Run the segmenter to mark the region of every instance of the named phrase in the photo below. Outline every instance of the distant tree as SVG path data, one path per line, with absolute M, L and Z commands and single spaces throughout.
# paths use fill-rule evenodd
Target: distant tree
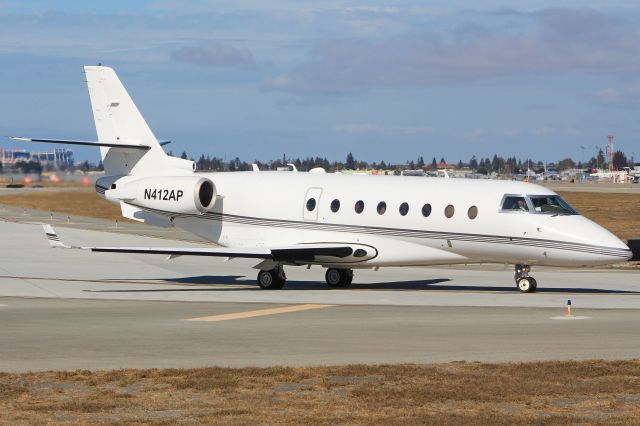
M 345 168 L 349 170 L 353 170 L 356 169 L 356 163 L 353 154 L 350 152 L 349 152 L 346 158 L 345 164 Z
M 457 168 L 460 169 L 464 168 L 463 162 L 460 160 L 457 165 Z
M 437 170 L 438 163 L 437 165 L 436 159 L 437 158 L 433 157 L 431 165 L 431 168 L 435 170 L 436 168 Z
M 561 170 L 573 169 L 577 167 L 574 161 L 570 158 L 566 158 L 558 162 L 558 168 Z
M 188 155 L 187 157 L 186 151 L 183 151 L 180 157 L 182 159 L 188 159 Z
M 478 167 L 478 162 L 475 155 L 474 155 L 469 162 L 469 167 L 472 169 L 477 169 Z
M 599 151 L 597 155 L 597 166 L 603 168 L 604 168 L 606 161 L 602 149 L 599 149 Z
M 424 160 L 422 156 L 421 155 L 418 159 L 417 164 L 416 162 L 416 167 L 421 169 L 424 168 L 425 165 Z
M 624 167 L 627 167 L 629 164 L 626 156 L 623 152 L 618 150 L 614 153 L 612 163 L 613 161 L 613 166 L 615 170 L 620 170 Z
M 443 156 L 440 161 L 440 163 L 446 164 L 446 162 Z
M 33 173 L 34 174 L 41 174 L 43 170 L 42 166 L 39 162 L 33 161 L 25 162 L 21 161 L 16 163 L 16 169 L 20 170 L 22 173 L 29 174 Z
M 481 166 L 475 171 L 480 174 L 487 175 L 489 171 L 488 170 L 486 167 Z

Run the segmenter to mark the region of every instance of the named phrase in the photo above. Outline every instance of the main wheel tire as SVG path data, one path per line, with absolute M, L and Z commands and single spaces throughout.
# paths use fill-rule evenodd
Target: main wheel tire
M 259 271 L 257 279 L 258 285 L 263 289 L 282 289 L 286 281 L 286 277 L 277 270 L 270 270 L 268 271 Z
M 328 268 L 325 274 L 325 279 L 328 285 L 332 287 L 340 287 L 343 281 L 343 274 L 340 269 L 334 268 Z
M 352 281 L 353 277 L 353 273 L 351 269 L 347 269 L 329 268 L 325 275 L 325 279 L 327 283 L 330 287 L 346 287 L 350 285 Z
M 525 293 L 529 293 L 534 291 L 535 289 L 531 278 L 527 277 L 523 277 L 518 280 L 517 285 L 518 288 L 520 292 Z
M 529 277 L 529 281 L 530 280 L 533 287 L 533 288 L 532 292 L 533 291 L 535 292 L 537 289 L 537 282 L 533 277 Z

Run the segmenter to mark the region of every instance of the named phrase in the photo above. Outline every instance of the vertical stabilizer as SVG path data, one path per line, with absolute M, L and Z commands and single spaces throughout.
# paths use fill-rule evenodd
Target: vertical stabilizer
M 167 156 L 161 146 L 112 68 L 101 66 L 84 66 L 98 139 L 102 143 L 130 145 L 144 145 L 150 147 L 147 151 L 135 150 L 124 147 L 100 147 L 103 164 L 107 175 L 150 175 L 171 173 L 191 173 L 193 169 L 193 162 Z

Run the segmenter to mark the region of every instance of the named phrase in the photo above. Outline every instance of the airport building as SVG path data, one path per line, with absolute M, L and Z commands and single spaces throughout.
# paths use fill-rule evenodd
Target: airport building
M 34 161 L 39 163 L 44 167 L 48 166 L 56 169 L 72 167 L 74 165 L 73 152 L 71 149 L 57 148 L 51 151 L 43 151 L 37 152 L 20 149 L 12 149 L 0 148 L 0 160 L 4 169 L 13 169 L 16 163 Z

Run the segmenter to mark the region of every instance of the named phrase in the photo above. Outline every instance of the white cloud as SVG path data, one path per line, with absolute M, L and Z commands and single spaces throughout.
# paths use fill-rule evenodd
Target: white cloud
M 317 43 L 307 60 L 287 73 L 287 84 L 276 89 L 300 95 L 316 94 L 320 91 L 343 93 L 357 93 L 376 87 L 411 86 L 431 86 L 507 76 L 534 75 L 593 75 L 634 76 L 640 74 L 640 31 L 617 18 L 588 9 L 555 9 L 519 14 L 528 22 L 510 32 L 477 24 L 461 26 L 450 36 L 432 32 L 411 33 L 390 37 L 345 38 Z M 365 21 L 366 27 L 375 27 L 375 22 Z M 500 16 L 506 20 L 512 17 Z
M 548 137 L 555 133 L 556 131 L 554 128 L 550 127 L 542 127 L 535 129 L 534 133 L 536 136 L 543 137 Z
M 384 126 L 379 124 L 369 123 L 348 123 L 344 124 L 339 124 L 334 126 L 333 129 L 338 132 L 352 134 L 392 134 L 415 135 L 419 135 L 430 134 L 434 132 L 434 128 L 423 126 Z
M 239 48 L 219 43 L 213 43 L 202 46 L 188 47 L 184 47 L 172 52 L 171 56 L 173 60 L 192 63 L 197 65 L 213 67 L 249 67 L 255 65 L 253 56 L 250 50 L 246 48 Z

